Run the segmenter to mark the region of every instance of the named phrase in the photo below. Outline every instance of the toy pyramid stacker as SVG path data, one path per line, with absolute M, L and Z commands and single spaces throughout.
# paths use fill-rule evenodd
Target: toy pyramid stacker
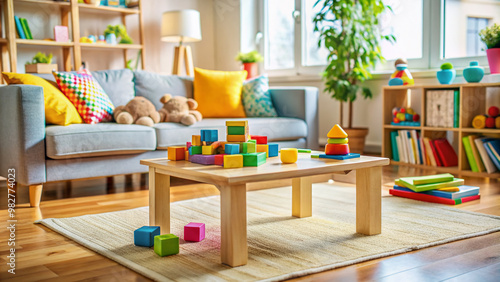
M 342 129 L 340 125 L 336 124 L 332 128 L 327 135 L 328 139 L 327 143 L 325 147 L 325 154 L 320 154 L 318 158 L 324 158 L 340 160 L 344 160 L 354 158 L 359 158 L 361 154 L 354 153 L 350 153 L 348 141 L 348 136 L 346 132 Z

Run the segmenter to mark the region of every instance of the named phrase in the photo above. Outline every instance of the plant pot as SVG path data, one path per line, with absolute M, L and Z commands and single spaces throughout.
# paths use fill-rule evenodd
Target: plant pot
M 500 48 L 491 48 L 486 50 L 490 72 L 492 74 L 496 73 L 500 73 Z
M 243 70 L 246 70 L 247 72 L 247 79 L 250 79 L 258 76 L 258 63 L 254 62 L 252 63 L 243 63 Z
M 368 133 L 368 128 L 344 128 L 344 130 L 348 135 L 349 144 L 350 152 L 353 153 L 357 153 L 361 154 L 364 152 L 365 142 L 366 137 Z
M 444 69 L 446 70 L 441 70 L 437 72 L 437 77 L 438 81 L 442 84 L 451 84 L 455 78 L 456 74 L 456 73 L 455 69 Z
M 466 81 L 470 83 L 475 83 L 480 82 L 484 75 L 484 71 L 482 67 L 479 67 L 479 65 L 477 61 L 471 61 L 468 68 L 463 69 L 463 75 Z
M 25 72 L 28 73 L 52 73 L 52 70 L 58 71 L 57 64 L 48 64 L 38 63 L 36 64 L 26 64 L 25 67 Z

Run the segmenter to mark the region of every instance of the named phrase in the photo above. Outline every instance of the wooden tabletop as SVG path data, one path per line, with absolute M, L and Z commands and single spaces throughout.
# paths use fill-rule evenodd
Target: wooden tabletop
M 336 160 L 311 158 L 311 154 L 303 153 L 299 153 L 299 158 L 297 162 L 293 164 L 283 164 L 278 157 L 268 158 L 265 164 L 257 167 L 249 167 L 225 169 L 217 165 L 205 165 L 197 164 L 186 161 L 170 161 L 166 158 L 141 160 L 140 163 L 156 169 L 156 172 L 173 176 L 212 184 L 221 183 L 233 184 L 301 177 L 338 172 L 356 170 L 356 169 L 388 165 L 390 162 L 388 158 L 361 156 L 362 157 L 342 161 Z

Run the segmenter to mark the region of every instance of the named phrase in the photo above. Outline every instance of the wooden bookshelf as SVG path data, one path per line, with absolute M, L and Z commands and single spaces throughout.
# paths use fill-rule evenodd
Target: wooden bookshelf
M 500 173 L 472 172 L 462 142 L 462 138 L 471 135 L 483 135 L 493 137 L 500 137 L 500 129 L 492 129 L 490 128 L 478 129 L 472 127 L 472 119 L 477 115 L 486 114 L 487 110 L 486 105 L 487 88 L 497 88 L 499 89 L 496 93 L 500 93 L 500 87 L 500 83 L 469 83 L 465 84 L 439 85 L 387 86 L 383 88 L 383 101 L 382 118 L 383 122 L 382 147 L 382 156 L 391 159 L 391 164 L 413 167 L 431 169 L 437 172 L 447 172 L 462 176 L 488 177 L 493 178 L 500 178 Z M 417 164 L 412 164 L 393 160 L 390 133 L 398 130 L 415 130 L 419 131 L 420 136 L 428 137 L 434 139 L 446 137 L 447 134 L 453 135 L 453 146 L 457 153 L 458 159 L 458 166 L 454 167 L 435 167 L 427 165 Z M 426 96 L 428 91 L 437 90 L 447 90 L 458 90 L 460 94 L 459 115 L 459 125 L 457 128 L 426 126 Z M 392 109 L 395 107 L 412 107 L 420 116 L 421 126 L 406 126 L 392 125 Z
M 40 46 L 62 47 L 64 71 L 78 70 L 82 63 L 82 49 L 120 50 L 124 58 L 124 64 L 128 61 L 127 54 L 127 50 L 142 50 L 141 55 L 141 65 L 144 69 L 145 58 L 144 45 L 143 14 L 142 16 L 142 1 L 139 1 L 139 6 L 134 8 L 126 8 L 102 6 L 97 6 L 85 4 L 79 4 L 77 0 L 70 0 L 70 2 L 42 0 L 3 0 L 3 7 L 4 15 L 6 36 L 0 36 L 0 48 L 2 48 L 2 70 L 5 71 L 17 72 L 17 59 L 18 47 L 23 45 Z M 61 25 L 69 27 L 72 31 L 69 37 L 71 42 L 59 42 L 35 39 L 31 40 L 16 38 L 16 26 L 14 21 L 15 7 L 18 4 L 31 5 L 48 5 L 60 7 Z M 80 13 L 86 14 L 90 13 L 94 14 L 98 13 L 115 14 L 121 15 L 122 24 L 126 26 L 126 20 L 128 15 L 137 15 L 139 26 L 139 44 L 118 44 L 116 45 L 80 43 Z M 2 24 L 0 20 L 0 30 Z

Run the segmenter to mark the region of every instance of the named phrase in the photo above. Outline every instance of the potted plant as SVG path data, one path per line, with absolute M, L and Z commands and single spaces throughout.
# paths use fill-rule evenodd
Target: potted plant
M 485 43 L 487 48 L 486 52 L 487 54 L 488 62 L 490 69 L 490 73 L 500 73 L 500 25 L 496 24 L 490 27 L 486 27 L 485 29 L 481 30 L 479 34 L 481 40 Z
M 263 59 L 262 55 L 259 52 L 255 50 L 247 53 L 238 53 L 237 57 L 235 58 L 236 60 L 241 62 L 243 66 L 243 69 L 247 71 L 247 79 L 250 79 L 254 77 L 258 76 L 258 65 L 257 63 L 262 61 Z
M 455 78 L 456 74 L 456 72 L 454 68 L 453 70 L 453 65 L 450 63 L 443 63 L 440 68 L 441 68 L 441 70 L 437 72 L 437 77 L 438 81 L 442 84 L 451 84 Z
M 49 52 L 49 55 L 39 52 L 33 57 L 32 61 L 26 63 L 25 66 L 25 72 L 28 73 L 50 73 L 54 70 L 57 71 L 57 64 L 51 64 L 53 56 L 53 54 Z
M 327 66 L 322 76 L 325 82 L 325 91 L 331 94 L 332 98 L 340 101 L 340 123 L 343 127 L 343 112 L 344 102 L 348 102 L 348 126 L 344 128 L 349 136 L 349 143 L 352 152 L 362 153 L 364 149 L 365 138 L 368 133 L 368 128 L 354 128 L 352 123 L 353 115 L 353 104 L 359 93 L 365 98 L 373 98 L 370 89 L 361 85 L 366 80 L 371 78 L 370 68 L 374 67 L 379 62 L 384 60 L 380 48 L 381 40 L 395 41 L 394 35 L 381 35 L 379 28 L 379 18 L 382 12 L 391 8 L 383 4 L 383 0 L 367 0 L 321 1 L 317 0 L 315 6 L 322 2 L 321 10 L 315 16 L 313 20 L 315 26 L 314 30 L 319 34 L 318 47 L 324 46 L 329 52 Z
M 125 26 L 120 24 L 118 25 L 108 25 L 105 31 L 104 30 L 104 35 L 108 44 L 115 44 L 116 39 L 120 38 L 119 44 L 133 44 L 132 40 L 128 34 Z M 113 40 L 114 39 L 107 40 L 111 37 L 115 39 Z

